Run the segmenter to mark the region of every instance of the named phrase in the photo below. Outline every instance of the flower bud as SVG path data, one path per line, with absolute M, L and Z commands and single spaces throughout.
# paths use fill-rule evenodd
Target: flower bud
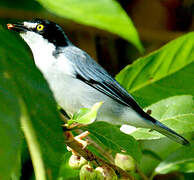
M 96 180 L 96 173 L 94 169 L 88 164 L 85 165 L 84 164 L 80 170 L 80 180 Z
M 135 171 L 135 161 L 130 155 L 120 154 L 122 153 L 117 153 L 115 159 L 115 165 L 116 165 L 122 169 L 126 171 Z
M 72 155 L 69 160 L 69 166 L 73 169 L 80 169 L 83 165 L 87 163 L 87 161 L 81 156 Z
M 96 180 L 117 180 L 117 176 L 113 169 L 108 166 L 100 166 L 102 167 L 98 167 L 95 169 L 96 173 Z

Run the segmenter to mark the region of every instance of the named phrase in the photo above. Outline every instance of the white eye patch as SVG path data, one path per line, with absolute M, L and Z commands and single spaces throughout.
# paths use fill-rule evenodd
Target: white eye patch
M 24 22 L 24 26 L 28 28 L 37 28 L 35 27 L 39 24 L 37 23 Z

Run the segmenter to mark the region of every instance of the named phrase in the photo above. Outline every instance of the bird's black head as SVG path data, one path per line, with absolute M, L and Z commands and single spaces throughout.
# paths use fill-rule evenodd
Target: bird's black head
M 25 21 L 21 23 L 9 24 L 7 25 L 9 30 L 10 29 L 11 29 L 16 31 L 20 33 L 20 34 L 25 33 L 29 31 L 34 32 L 40 35 L 45 39 L 52 43 L 57 47 L 67 46 L 67 45 L 71 44 L 64 32 L 62 28 L 57 24 L 48 20 L 36 19 L 29 21 Z

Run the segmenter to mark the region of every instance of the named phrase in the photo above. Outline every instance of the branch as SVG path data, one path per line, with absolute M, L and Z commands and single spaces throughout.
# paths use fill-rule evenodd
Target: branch
M 90 151 L 85 146 L 83 149 L 83 145 L 75 139 L 71 132 L 66 130 L 64 133 L 65 137 L 65 144 L 76 152 L 81 156 L 85 158 L 86 160 L 91 162 L 92 164 L 96 166 L 100 166 L 105 165 L 111 167 L 116 173 L 117 174 L 123 179 L 130 180 L 134 180 L 134 178 L 129 174 L 117 166 L 113 164 L 109 163 L 98 157 Z
M 98 149 L 101 154 L 111 162 L 109 163 L 114 163 L 114 159 L 112 155 L 106 150 L 108 149 L 104 149 L 89 137 L 87 137 L 87 139 L 91 145 L 95 147 L 97 149 Z
M 86 138 L 89 143 L 90 144 L 98 150 L 102 156 L 104 156 L 110 163 L 114 163 L 114 159 L 112 155 L 107 151 L 108 150 L 103 148 L 93 140 L 91 140 L 93 139 L 87 136 Z M 83 130 L 79 129 L 76 129 L 78 130 L 74 130 L 79 133 L 83 133 Z

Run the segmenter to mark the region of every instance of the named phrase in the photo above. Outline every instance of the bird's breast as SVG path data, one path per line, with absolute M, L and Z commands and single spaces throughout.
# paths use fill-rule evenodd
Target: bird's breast
M 50 72 L 43 73 L 48 82 L 49 85 L 51 89 L 58 104 L 69 114 L 73 114 L 76 112 L 81 108 L 91 108 L 95 103 L 100 102 L 102 101 L 103 103 L 102 107 L 100 109 L 98 119 L 101 120 L 111 119 L 113 120 L 118 118 L 122 111 L 123 106 L 99 91 L 80 80 L 63 72 L 56 70 L 56 67 L 53 66 L 50 70 Z
M 135 111 L 130 108 L 119 103 L 113 99 L 89 85 L 82 81 L 76 78 L 73 73 L 73 68 L 70 63 L 61 63 L 57 62 L 51 65 L 45 69 L 39 69 L 41 70 L 49 85 L 57 102 L 67 113 L 72 115 L 80 109 L 83 108 L 91 108 L 95 103 L 100 102 L 104 102 L 98 113 L 97 119 L 103 121 L 110 122 L 116 124 L 131 124 L 136 126 L 135 120 L 141 121 L 140 117 Z

